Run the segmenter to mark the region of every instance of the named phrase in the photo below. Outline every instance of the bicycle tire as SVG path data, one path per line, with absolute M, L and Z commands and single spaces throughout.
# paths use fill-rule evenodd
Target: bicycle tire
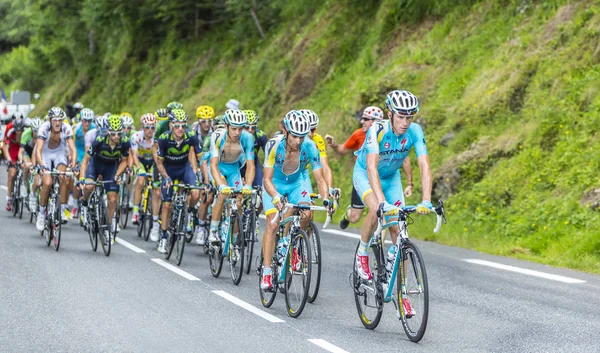
M 183 257 L 186 241 L 185 235 L 187 232 L 187 225 L 184 221 L 186 217 L 180 215 L 176 230 L 176 262 L 177 266 L 180 266 Z M 182 210 L 181 213 L 185 212 L 186 212 Z
M 216 278 L 220 275 L 222 269 L 223 261 L 222 250 L 222 246 L 220 242 L 219 245 L 209 245 L 209 250 L 208 254 L 209 260 L 209 265 L 211 272 L 212 276 Z
M 111 249 L 111 242 L 107 237 L 110 233 L 107 223 L 107 219 L 106 210 L 103 203 L 102 198 L 98 198 L 102 201 L 98 201 L 97 213 L 98 211 L 97 223 L 98 221 L 97 227 L 100 240 L 101 246 L 106 257 L 110 256 Z
M 129 189 L 126 185 L 122 184 L 123 185 L 123 189 L 124 194 L 122 197 L 122 203 L 120 207 L 119 217 L 120 219 L 120 224 L 122 229 L 126 229 L 127 227 L 128 220 L 129 214 L 129 208 L 130 194 Z
M 145 213 L 145 221 L 146 223 L 145 228 L 144 241 L 148 241 L 152 229 L 153 223 L 152 201 L 153 196 L 152 195 L 152 190 L 150 190 L 148 195 L 148 199 L 146 203 L 147 210 L 143 213 Z
M 404 271 L 398 271 L 397 276 L 397 289 L 396 287 L 397 298 L 402 298 L 401 286 L 406 272 L 407 276 L 404 279 L 406 290 L 413 309 L 417 314 L 409 318 L 407 317 L 400 299 L 398 303 L 401 315 L 400 319 L 404 330 L 408 338 L 413 342 L 419 342 L 424 336 L 428 321 L 428 317 L 429 303 L 427 275 L 423 258 L 417 246 L 410 241 L 406 241 L 403 245 L 401 262 L 403 260 L 409 267 Z M 414 305 L 416 302 L 423 303 L 416 310 Z M 410 275 L 414 275 L 414 284 L 410 279 Z
M 246 245 L 245 254 L 245 258 L 246 274 L 249 274 L 251 269 L 252 263 L 254 244 L 256 241 L 256 236 L 255 232 L 256 226 L 256 211 L 253 209 L 248 215 L 247 219 L 248 225 L 246 229 L 245 237 Z
M 312 263 L 310 246 L 308 242 L 308 236 L 304 230 L 299 229 L 296 234 L 291 236 L 291 240 L 284 268 L 285 270 L 284 282 L 285 292 L 285 300 L 288 313 L 290 317 L 296 318 L 300 316 L 305 306 L 308 296 L 309 289 L 311 281 L 311 273 Z M 293 268 L 293 255 L 296 249 L 301 260 L 300 271 Z M 298 291 L 294 291 L 295 285 L 298 285 Z M 296 274 L 299 276 L 294 276 Z
M 58 205 L 58 195 L 56 195 L 56 199 L 54 201 L 55 205 L 53 209 L 54 210 L 52 218 L 52 224 L 51 229 L 53 232 L 53 243 L 55 251 L 58 251 L 60 247 L 61 236 L 62 222 L 61 216 L 62 210 L 60 205 Z
M 240 216 L 239 214 L 232 214 L 231 220 L 229 228 L 230 244 L 228 254 L 228 258 L 230 265 L 230 269 L 232 280 L 235 285 L 239 285 L 243 275 L 244 269 L 244 263 L 245 237 L 242 226 Z M 236 223 L 238 230 L 236 235 L 234 231 Z
M 52 241 L 52 233 L 50 229 L 49 223 L 50 221 L 48 218 L 48 214 L 47 209 L 48 211 L 48 206 L 47 204 L 46 213 L 45 226 L 43 231 L 41 232 L 42 234 L 41 235 L 45 237 L 46 245 L 49 247 Z
M 311 251 L 312 251 L 311 256 L 312 263 L 311 272 L 311 281 L 307 301 L 312 304 L 317 298 L 320 286 L 321 274 L 321 249 L 320 234 L 315 224 L 311 221 L 309 225 L 310 229 L 312 233 L 309 237 L 309 243 Z
M 19 200 L 20 194 L 20 186 L 21 188 L 20 178 L 17 177 L 14 182 L 13 189 L 13 205 L 12 209 L 13 217 L 16 217 L 18 213 Z
M 97 251 L 98 239 L 98 234 L 95 225 L 89 225 L 88 228 L 88 233 L 90 241 L 90 245 L 91 245 L 93 251 L 95 252 Z
M 381 319 L 383 311 L 383 292 L 380 286 L 376 284 L 376 280 L 379 276 L 380 262 L 379 254 L 380 250 L 378 245 L 372 245 L 370 248 L 370 261 L 374 261 L 375 266 L 371 266 L 371 270 L 373 275 L 373 280 L 369 283 L 359 278 L 356 267 L 356 255 L 360 242 L 356 248 L 353 263 L 353 271 L 351 275 L 351 283 L 353 290 L 356 306 L 359 318 L 364 327 L 370 330 L 376 329 Z M 366 313 L 367 306 L 373 309 Z M 369 303 L 366 302 L 370 299 Z
M 257 270 L 258 278 L 258 283 L 259 293 L 261 300 L 262 305 L 266 308 L 270 308 L 274 301 L 278 291 L 278 284 L 276 280 L 274 281 L 272 290 L 266 291 L 261 288 L 262 272 L 263 262 L 264 264 L 264 258 L 262 250 L 261 251 L 260 260 L 260 264 Z M 278 278 L 277 267 L 275 257 L 272 260 L 272 265 L 273 272 L 271 277 L 275 279 Z
M 170 225 L 168 228 L 168 234 L 167 251 L 165 255 L 164 254 L 165 260 L 169 260 L 172 254 L 174 249 L 177 236 L 176 233 L 177 225 L 181 217 L 181 210 L 178 212 L 175 208 L 175 204 L 171 202 L 171 207 L 169 219 L 170 221 Z

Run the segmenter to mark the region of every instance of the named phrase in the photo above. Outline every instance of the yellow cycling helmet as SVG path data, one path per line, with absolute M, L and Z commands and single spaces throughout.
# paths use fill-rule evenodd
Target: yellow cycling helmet
M 198 119 L 203 119 L 210 120 L 214 118 L 215 117 L 215 113 L 214 109 L 210 106 L 206 105 L 202 105 L 198 107 L 196 111 L 196 115 Z

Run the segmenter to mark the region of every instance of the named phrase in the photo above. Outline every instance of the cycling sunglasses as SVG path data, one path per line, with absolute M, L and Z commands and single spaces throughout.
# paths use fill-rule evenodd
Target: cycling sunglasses
M 173 128 L 176 129 L 185 129 L 187 125 L 188 124 L 173 124 Z
M 143 126 L 144 130 L 145 129 L 155 130 L 156 128 L 156 126 L 155 126 L 149 125 L 151 126 Z
M 122 132 L 118 131 L 108 131 L 108 134 L 111 136 L 121 136 L 122 134 Z

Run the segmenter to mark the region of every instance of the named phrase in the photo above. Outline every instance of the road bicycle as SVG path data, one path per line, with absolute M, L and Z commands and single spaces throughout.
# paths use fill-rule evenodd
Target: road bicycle
M 173 190 L 173 198 L 171 204 L 170 214 L 169 218 L 170 222 L 168 229 L 167 251 L 164 258 L 169 261 L 174 248 L 176 251 L 176 255 L 175 260 L 178 267 L 181 264 L 184 252 L 186 240 L 188 233 L 188 225 L 189 217 L 193 217 L 195 212 L 188 209 L 187 201 L 189 190 L 198 189 L 202 189 L 202 187 L 184 184 L 179 184 L 179 180 L 175 180 L 172 186 Z
M 121 228 L 126 229 L 130 211 L 129 205 L 130 199 L 130 190 L 129 185 L 131 181 L 130 173 L 126 172 L 121 174 L 120 180 L 122 181 L 119 186 L 119 198 L 117 204 L 117 213 L 119 216 L 120 221 L 119 223 Z
M 59 250 L 61 238 L 62 216 L 62 212 L 60 200 L 60 176 L 72 177 L 74 173 L 70 171 L 63 172 L 56 170 L 46 171 L 44 173 L 52 176 L 52 183 L 50 189 L 46 211 L 45 226 L 41 236 L 44 236 L 48 247 L 52 243 L 56 252 Z
M 288 315 L 295 318 L 299 317 L 303 310 L 307 300 L 311 281 L 312 269 L 312 255 L 307 234 L 301 227 L 301 218 L 306 216 L 303 211 L 329 211 L 326 207 L 301 204 L 286 203 L 285 195 L 283 199 L 284 206 L 273 220 L 274 224 L 279 223 L 278 231 L 275 238 L 277 246 L 273 254 L 271 263 L 272 267 L 273 288 L 269 290 L 263 290 L 261 286 L 264 257 L 262 250 L 257 271 L 259 282 L 259 293 L 263 306 L 268 308 L 272 305 L 278 291 L 282 292 L 285 296 L 285 301 Z M 292 215 L 283 219 L 284 215 L 288 209 L 294 210 Z M 331 221 L 331 213 L 329 212 L 324 227 L 328 226 Z M 285 231 L 289 226 L 289 231 Z
M 137 231 L 138 237 L 143 237 L 146 242 L 149 238 L 150 233 L 153 225 L 152 206 L 153 188 L 153 184 L 152 175 L 148 174 L 141 192 L 141 197 L 139 208 L 139 221 L 137 227 Z
M 209 262 L 211 273 L 214 277 L 219 277 L 222 269 L 223 259 L 227 258 L 230 265 L 230 272 L 233 283 L 237 286 L 240 282 L 242 277 L 244 265 L 244 257 L 245 245 L 244 236 L 238 204 L 237 196 L 241 194 L 241 191 L 235 191 L 227 196 L 225 201 L 218 232 L 219 242 L 210 244 L 209 249 Z M 218 190 L 215 196 L 218 197 Z
M 257 229 L 258 231 L 258 211 L 262 198 L 262 188 L 258 186 L 254 186 L 251 197 L 245 198 L 242 204 L 242 224 L 244 236 L 245 253 L 244 264 L 246 274 L 249 274 L 252 266 L 254 245 L 258 242 Z
M 88 218 L 86 221 L 88 234 L 90 239 L 90 243 L 93 251 L 97 251 L 98 239 L 106 257 L 110 256 L 112 244 L 117 235 L 116 228 L 114 230 L 107 214 L 108 210 L 108 201 L 104 185 L 105 184 L 115 182 L 113 181 L 103 181 L 99 180 L 94 182 L 84 182 L 84 184 L 90 185 L 94 185 L 95 187 L 88 201 Z M 118 223 L 119 212 L 115 212 L 115 216 L 117 219 L 116 223 Z
M 21 166 L 23 162 L 19 161 L 14 166 L 16 168 L 17 172 L 13 186 L 13 199 L 12 208 L 13 216 L 22 219 L 23 209 L 24 195 L 22 195 L 22 187 L 24 182 L 23 179 L 23 174 Z M 13 166 L 8 166 L 10 168 Z
M 402 322 L 403 328 L 408 338 L 414 342 L 418 342 L 422 339 L 425 332 L 428 320 L 429 302 L 429 290 L 424 260 L 417 246 L 409 239 L 407 226 L 413 223 L 409 215 L 417 211 L 415 206 L 407 206 L 393 210 L 393 216 L 398 219 L 388 222 L 384 221 L 391 213 L 384 214 L 382 205 L 377 212 L 378 226 L 368 245 L 370 253 L 371 269 L 373 276 L 372 280 L 365 280 L 360 277 L 357 272 L 356 264 L 353 265 L 353 271 L 350 276 L 350 283 L 353 289 L 358 316 L 365 328 L 373 330 L 378 326 L 383 312 L 383 304 L 391 302 L 395 305 L 397 318 Z M 398 225 L 399 233 L 393 249 L 392 259 L 384 249 L 385 240 L 382 236 L 383 230 Z M 437 222 L 434 232 L 438 232 L 441 227 L 442 222 L 446 223 L 444 207 L 443 203 L 440 199 L 438 207 L 432 208 L 437 217 Z

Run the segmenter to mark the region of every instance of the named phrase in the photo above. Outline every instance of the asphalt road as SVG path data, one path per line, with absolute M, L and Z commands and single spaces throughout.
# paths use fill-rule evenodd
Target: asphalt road
M 239 286 L 232 284 L 226 263 L 220 278 L 212 278 L 208 266 L 208 259 L 193 242 L 187 248 L 179 274 L 152 260 L 162 258 L 153 244 L 137 237 L 132 226 L 123 230 L 119 236 L 134 247 L 116 244 L 108 259 L 100 250 L 92 253 L 87 234 L 73 222 L 63 227 L 63 236 L 58 253 L 46 245 L 33 224 L 12 217 L 2 204 L 0 215 L 0 352 L 258 352 L 263 351 L 296 352 L 378 352 L 422 351 L 433 352 L 600 352 L 600 307 L 599 302 L 600 276 L 592 275 L 425 242 L 417 241 L 426 261 L 430 288 L 430 309 L 429 324 L 424 339 L 416 345 L 406 338 L 392 304 L 386 304 L 380 326 L 374 332 L 364 329 L 358 318 L 351 289 L 348 282 L 356 241 L 352 232 L 321 233 L 324 265 L 320 292 L 316 303 L 307 305 L 298 320 L 287 316 L 283 296 L 279 295 L 270 309 L 262 308 L 258 291 L 258 276 L 253 272 L 243 278 Z M 2 185 L 0 195 L 3 200 L 7 190 Z M 0 184 L 5 185 L 6 175 L 2 172 Z M 434 217 L 417 220 L 433 222 Z

